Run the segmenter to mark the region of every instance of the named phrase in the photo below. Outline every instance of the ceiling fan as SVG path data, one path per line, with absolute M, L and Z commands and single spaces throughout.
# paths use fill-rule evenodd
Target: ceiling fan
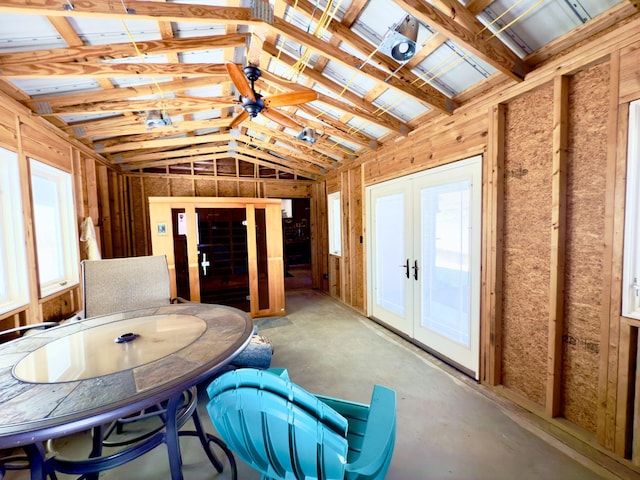
M 255 117 L 260 114 L 277 123 L 290 128 L 298 128 L 299 126 L 294 120 L 272 107 L 278 107 L 298 105 L 316 100 L 318 96 L 316 92 L 310 89 L 302 90 L 265 97 L 256 92 L 254 84 L 261 74 L 260 68 L 250 65 L 243 67 L 231 62 L 225 62 L 227 71 L 240 96 L 241 105 L 244 110 L 231 121 L 230 128 L 234 128 L 250 117 Z

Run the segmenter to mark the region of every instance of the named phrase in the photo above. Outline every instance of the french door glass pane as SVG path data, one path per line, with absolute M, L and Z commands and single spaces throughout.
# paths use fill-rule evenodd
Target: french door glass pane
M 401 316 L 405 316 L 405 286 L 402 280 L 403 271 L 401 267 L 406 260 L 404 241 L 405 230 L 404 219 L 404 193 L 375 198 L 375 229 L 376 297 L 377 304 Z
M 470 346 L 470 254 L 470 181 L 461 181 L 423 189 L 421 193 L 421 221 L 422 249 L 421 256 L 423 263 L 421 270 L 422 278 L 422 316 L 421 325 L 453 341 L 466 346 Z

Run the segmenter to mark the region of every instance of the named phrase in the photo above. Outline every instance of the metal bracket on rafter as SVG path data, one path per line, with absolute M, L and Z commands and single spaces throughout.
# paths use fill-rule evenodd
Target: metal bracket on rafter
M 73 11 L 74 9 L 74 7 L 70 0 L 67 0 L 67 3 L 61 8 L 66 11 Z
M 78 137 L 82 137 L 86 136 L 86 131 L 85 127 L 81 126 L 74 126 L 73 129 L 74 136 Z
M 253 17 L 262 20 L 268 24 L 273 25 L 274 21 L 274 13 L 272 8 L 268 1 L 260 0 L 252 0 L 251 11 Z
M 34 107 L 35 105 L 36 112 L 39 114 L 52 114 L 53 110 L 50 103 L 47 101 L 36 101 Z

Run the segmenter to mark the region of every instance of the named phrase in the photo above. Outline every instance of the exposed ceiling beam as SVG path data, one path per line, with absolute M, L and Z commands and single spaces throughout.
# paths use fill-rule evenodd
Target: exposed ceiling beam
M 9 64 L 0 66 L 0 75 L 6 78 L 46 78 L 50 77 L 69 78 L 83 77 L 102 78 L 125 77 L 151 77 L 159 75 L 170 76 L 219 76 L 227 73 L 224 64 L 165 64 L 143 63 L 50 63 L 48 64 Z
M 67 48 L 36 50 L 4 54 L 0 55 L 0 64 L 29 63 L 45 62 L 52 63 L 84 62 L 93 60 L 114 59 L 132 57 L 137 57 L 139 52 L 144 55 L 175 53 L 187 51 L 209 50 L 215 48 L 238 47 L 244 46 L 249 35 L 245 33 L 235 33 L 227 35 L 216 35 L 212 36 L 136 42 L 135 47 L 132 42 L 124 43 L 119 43 L 91 46 L 71 46 Z M 63 21 L 68 23 L 64 17 L 51 17 L 51 19 L 57 19 L 56 23 Z
M 211 86 L 215 79 L 211 77 L 197 77 L 187 79 L 168 82 L 161 82 L 145 85 L 117 88 L 112 88 L 107 90 L 87 91 L 75 94 L 54 96 L 41 96 L 22 102 L 35 112 L 52 111 L 70 106 L 80 105 L 92 102 L 105 102 L 132 99 L 136 97 L 163 94 L 163 92 L 178 92 L 190 89 L 202 87 Z M 226 74 L 219 77 L 226 78 Z
M 344 88 L 321 73 L 312 68 L 305 68 L 303 75 L 325 88 L 335 93 L 336 96 L 340 96 L 351 103 L 356 110 L 362 109 L 376 116 L 371 122 L 379 126 L 398 133 L 402 135 L 407 135 L 411 130 L 408 125 L 389 114 L 385 112 L 381 112 L 379 108 L 349 90 Z M 265 43 L 264 48 L 271 56 L 286 65 L 291 67 L 295 64 L 295 60 L 285 52 L 279 54 L 274 44 L 269 43 Z M 270 78 L 266 74 L 265 79 Z
M 228 127 L 231 120 L 226 119 L 216 119 L 178 122 L 172 125 L 149 128 L 141 121 L 136 124 L 128 124 L 120 126 L 110 127 L 98 127 L 94 128 L 80 127 L 82 131 L 77 128 L 75 136 L 91 138 L 94 137 L 114 137 L 119 141 L 127 141 L 132 136 L 140 134 L 147 134 L 156 136 L 187 133 L 199 130 Z
M 370 64 L 363 64 L 363 60 L 347 53 L 339 48 L 327 43 L 323 40 L 294 27 L 283 19 L 274 17 L 274 28 L 278 30 L 281 35 L 294 41 L 301 45 L 305 46 L 319 55 L 325 56 L 351 70 L 355 75 L 361 74 L 377 82 L 386 83 L 391 89 L 425 103 L 446 114 L 452 114 L 455 107 L 455 103 L 439 91 L 427 84 L 419 87 L 403 79 L 401 75 L 390 75 Z
M 126 20 L 173 21 L 184 21 L 225 24 L 229 23 L 242 24 L 261 24 L 262 20 L 253 17 L 250 8 L 219 6 L 197 5 L 127 0 L 126 4 L 118 0 L 85 0 L 73 3 L 73 9 L 68 9 L 69 3 L 65 0 L 45 0 L 41 2 L 26 2 L 22 0 L 0 0 L 0 12 L 23 14 L 36 14 L 52 16 L 118 19 Z
M 467 4 L 467 9 L 475 15 L 477 15 L 488 7 L 493 4 L 495 0 L 470 0 Z
M 176 98 L 169 98 L 142 100 L 130 100 L 103 102 L 94 102 L 53 108 L 51 111 L 37 112 L 48 115 L 52 114 L 57 115 L 84 114 L 108 113 L 144 111 L 158 109 L 165 110 L 185 110 L 194 109 L 201 110 L 205 108 L 215 109 L 225 107 L 233 107 L 239 103 L 235 97 L 193 97 L 185 98 L 180 97 Z M 40 105 L 36 103 L 36 108 Z

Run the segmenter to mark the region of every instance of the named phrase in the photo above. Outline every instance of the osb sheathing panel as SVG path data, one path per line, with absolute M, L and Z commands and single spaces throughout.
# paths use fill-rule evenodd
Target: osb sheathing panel
M 254 182 L 239 182 L 239 196 L 242 197 L 254 198 L 258 196 L 257 193 L 257 184 Z
M 147 203 L 147 197 L 166 196 L 170 196 L 170 190 L 169 192 L 168 182 L 166 178 L 158 177 L 150 177 L 144 177 L 144 189 L 146 198 L 145 199 L 145 203 Z
M 235 197 L 239 196 L 238 181 L 224 181 L 220 180 L 218 183 L 218 197 Z
M 170 186 L 171 196 L 194 196 L 194 190 L 193 181 L 189 178 L 174 178 L 170 178 Z
M 215 180 L 195 179 L 195 195 L 199 197 L 213 197 L 217 196 L 217 185 Z
M 569 110 L 569 153 L 567 159 L 567 207 L 566 214 L 567 230 L 565 274 L 565 307 L 563 341 L 563 415 L 569 420 L 592 432 L 596 433 L 597 397 L 599 358 L 600 318 L 603 281 L 604 220 L 607 159 L 607 137 L 609 66 L 607 62 L 573 76 L 570 83 Z
M 505 126 L 504 237 L 503 264 L 503 318 L 502 347 L 503 382 L 505 386 L 520 392 L 533 401 L 543 406 L 545 400 L 549 307 L 551 199 L 552 195 L 552 135 L 553 87 L 549 85 L 515 99 L 507 105 Z

